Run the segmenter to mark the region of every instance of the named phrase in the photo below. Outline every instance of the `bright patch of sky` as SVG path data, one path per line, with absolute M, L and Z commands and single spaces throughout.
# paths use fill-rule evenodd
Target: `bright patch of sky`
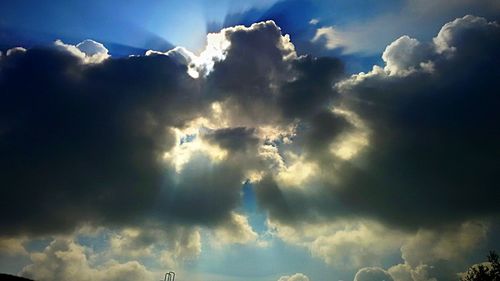
M 158 0 L 145 2 L 137 0 L 115 2 L 111 0 L 96 1 L 76 0 L 71 2 L 59 0 L 47 2 L 30 0 L 26 1 L 10 1 L 3 4 L 0 13 L 0 43 L 5 44 L 13 41 L 17 43 L 21 40 L 34 44 L 54 40 L 58 38 L 68 42 L 78 42 L 90 37 L 101 42 L 118 44 L 141 49 L 156 49 L 160 51 L 165 51 L 173 45 L 180 45 L 195 51 L 203 47 L 205 38 L 207 22 L 217 21 L 221 22 L 228 13 L 240 12 L 253 7 L 266 7 L 273 4 L 274 0 L 255 0 L 236 3 L 224 0 L 210 1 L 197 0 L 191 1 L 162 1 Z

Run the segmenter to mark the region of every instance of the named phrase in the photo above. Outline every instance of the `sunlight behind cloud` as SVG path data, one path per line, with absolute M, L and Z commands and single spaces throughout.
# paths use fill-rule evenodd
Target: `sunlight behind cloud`
M 207 119 L 201 117 L 192 121 L 183 129 L 177 128 L 172 128 L 175 134 L 176 139 L 176 143 L 172 149 L 164 154 L 163 159 L 173 164 L 177 173 L 181 172 L 185 164 L 189 162 L 192 156 L 196 153 L 201 153 L 209 156 L 212 161 L 219 162 L 224 160 L 227 156 L 228 152 L 216 145 L 212 145 L 203 139 L 204 130 L 213 129 L 213 128 Z
M 330 149 L 333 154 L 340 158 L 344 160 L 349 160 L 353 158 L 364 148 L 369 145 L 369 132 L 368 128 L 365 124 L 354 112 L 343 109 L 335 108 L 334 107 L 333 112 L 339 115 L 344 117 L 353 125 L 355 129 L 340 136 L 339 139 L 330 145 Z

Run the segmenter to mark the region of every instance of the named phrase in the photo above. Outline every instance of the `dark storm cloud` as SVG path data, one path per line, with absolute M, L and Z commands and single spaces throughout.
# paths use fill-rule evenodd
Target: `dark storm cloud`
M 239 187 L 243 178 L 242 168 L 229 159 L 225 163 L 213 164 L 202 155 L 195 155 L 193 160 L 179 175 L 161 158 L 176 142 L 172 127 L 183 128 L 186 122 L 202 114 L 208 103 L 200 97 L 200 82 L 187 75 L 185 66 L 177 64 L 170 57 L 158 55 L 106 60 L 99 64 L 83 64 L 79 58 L 61 50 L 49 49 L 32 49 L 25 52 L 14 53 L 2 58 L 0 87 L 2 95 L 1 114 L 0 163 L 2 184 L 1 195 L 4 201 L 0 211 L 7 215 L 1 221 L 2 235 L 24 233 L 42 234 L 69 231 L 86 222 L 97 225 L 132 225 L 146 222 L 212 225 L 222 223 L 237 206 L 240 196 Z M 248 137 L 248 145 L 255 145 L 255 139 L 250 139 L 253 129 L 240 130 L 236 128 L 217 130 L 211 135 L 217 144 L 226 149 L 238 149 L 242 140 Z
M 279 103 L 283 110 L 285 116 L 292 118 L 308 118 L 315 114 L 320 110 L 331 104 L 331 100 L 336 94 L 332 86 L 344 76 L 343 65 L 341 61 L 337 59 L 328 57 L 320 58 L 315 58 L 308 56 L 303 56 L 294 62 L 294 68 L 297 73 L 297 78 L 283 86 L 281 94 L 279 98 Z
M 166 126 L 183 122 L 185 117 L 196 110 L 195 83 L 185 73 L 185 68 L 175 64 L 166 57 L 146 57 L 110 60 L 98 65 L 82 65 L 78 58 L 54 49 L 33 49 L 21 54 L 17 54 L 1 58 L 0 89 L 2 100 L 0 107 L 1 132 L 0 143 L 1 196 L 3 200 L 0 212 L 4 214 L 1 223 L 2 233 L 59 231 L 68 229 L 83 221 L 104 221 L 119 222 L 141 214 L 158 191 L 162 180 L 161 153 L 173 144 L 173 138 Z
M 500 43 L 500 27 L 481 18 L 467 16 L 444 26 L 432 44 L 415 44 L 404 38 L 393 43 L 384 54 L 387 65 L 385 69 L 378 68 L 367 74 L 361 74 L 343 82 L 337 87 L 342 93 L 341 105 L 357 114 L 369 129 L 369 145 L 354 161 L 338 162 L 333 158 L 321 167 L 323 173 L 329 171 L 336 175 L 336 181 L 324 174 L 319 180 L 314 181 L 323 191 L 315 192 L 280 189 L 274 181 L 263 181 L 257 190 L 260 199 L 269 209 L 274 217 L 280 220 L 322 218 L 338 218 L 344 216 L 372 217 L 403 228 L 434 227 L 445 224 L 498 214 L 499 206 L 496 201 L 499 196 L 497 177 L 500 172 L 500 131 L 498 127 L 500 99 L 498 95 L 500 72 L 498 67 L 500 60 L 497 49 Z M 430 52 L 425 57 L 421 54 L 422 49 Z
M 500 26 L 488 23 L 483 19 L 467 16 L 445 26 L 435 40 L 437 49 L 445 53 L 434 61 L 433 70 L 402 77 L 373 77 L 356 84 L 345 93 L 346 103 L 364 118 L 373 132 L 371 148 L 363 158 L 370 170 L 354 170 L 347 181 L 349 188 L 344 189 L 339 196 L 358 206 L 364 212 L 374 214 L 394 223 L 408 225 L 440 224 L 444 221 L 460 220 L 498 213 L 499 205 L 495 203 L 500 194 L 498 190 L 497 176 L 500 172 L 500 129 L 498 125 L 500 100 L 498 95 L 500 71 L 499 66 L 500 60 L 497 49 L 500 43 Z M 441 50 L 444 43 L 451 49 Z
M 66 232 L 85 222 L 102 225 L 156 224 L 218 225 L 227 221 L 241 201 L 241 184 L 254 170 L 263 178 L 254 182 L 259 204 L 270 212 L 271 217 L 290 223 L 301 220 L 349 217 L 370 217 L 402 227 L 434 226 L 438 224 L 498 213 L 495 175 L 499 173 L 499 133 L 498 62 L 499 26 L 474 17 L 466 17 L 446 26 L 433 43 L 425 44 L 404 37 L 390 45 L 383 56 L 387 66 L 343 81 L 343 63 L 331 58 L 297 57 L 292 44 L 272 21 L 222 30 L 224 38 L 230 42 L 223 59 L 214 59 L 215 65 L 202 77 L 194 79 L 186 73 L 187 68 L 174 57 L 177 53 L 104 60 L 100 63 L 87 63 L 63 50 L 37 48 L 0 57 L 0 178 L 2 182 L 0 212 L 7 214 L 0 222 L 2 234 Z M 198 141 L 204 150 L 191 151 L 175 164 L 163 156 L 179 145 L 184 154 L 191 141 Z M 199 125 L 200 132 L 194 136 L 179 136 L 198 116 L 217 124 L 210 128 Z M 283 186 L 295 178 L 300 188 Z M 315 176 L 299 175 L 310 167 Z M 337 146 L 344 146 L 341 154 L 333 153 Z M 306 166 L 290 170 L 294 164 Z M 214 102 L 221 108 L 214 112 Z
M 294 59 L 295 53 L 290 42 L 284 42 L 279 29 L 273 22 L 268 21 L 252 25 L 251 29 L 235 28 L 226 32 L 226 37 L 231 43 L 225 59 L 215 64 L 213 72 L 207 77 L 208 93 L 213 99 L 226 101 L 231 111 L 237 113 L 233 115 L 231 119 L 249 118 L 259 123 L 272 122 L 281 115 L 281 112 L 275 112 L 277 109 L 274 94 L 278 92 L 280 86 L 290 78 L 291 70 L 291 60 Z M 289 60 L 283 59 L 288 56 Z
M 231 151 L 246 151 L 252 148 L 254 153 L 258 144 L 259 140 L 255 135 L 255 128 L 236 127 L 234 128 L 228 128 L 215 130 L 215 131 L 205 135 L 206 139 L 211 142 L 221 146 L 222 148 L 227 149 Z
M 224 223 L 230 217 L 230 211 L 235 209 L 238 205 L 240 201 L 240 188 L 242 180 L 244 177 L 243 171 L 239 163 L 229 160 L 214 164 L 206 156 L 195 156 L 193 160 L 184 168 L 182 172 L 175 180 L 177 182 L 170 182 L 171 187 L 160 194 L 165 197 L 158 201 L 164 205 L 158 207 L 158 217 L 172 220 L 184 223 L 211 226 Z
M 350 127 L 350 125 L 345 119 L 330 111 L 325 110 L 315 115 L 306 125 L 307 127 L 303 129 L 303 133 L 304 139 L 302 144 L 305 151 L 313 158 L 320 158 L 323 153 L 328 153 L 329 146 L 334 140 L 340 134 Z
M 233 113 L 231 120 L 241 120 L 246 124 L 251 120 L 254 126 L 276 123 L 285 124 L 296 118 L 305 119 L 328 107 L 336 92 L 332 85 L 344 75 L 343 64 L 340 60 L 332 58 L 314 58 L 307 56 L 297 57 L 294 47 L 287 37 L 283 37 L 279 28 L 273 21 L 257 23 L 247 29 L 237 28 L 231 28 L 226 33 L 226 37 L 231 43 L 225 59 L 215 64 L 213 72 L 207 77 L 207 90 L 210 97 L 227 103 L 226 109 Z
M 292 45 L 272 21 L 246 28 L 239 27 L 226 30 L 225 38 L 231 43 L 224 60 L 216 63 L 213 71 L 207 78 L 193 79 L 186 72 L 186 66 L 166 54 L 113 59 L 106 59 L 107 50 L 102 47 L 103 57 L 90 58 L 73 46 L 57 42 L 57 48 L 37 49 L 15 52 L 0 58 L 0 90 L 2 101 L 0 108 L 0 162 L 3 202 L 0 212 L 7 214 L 0 222 L 3 235 L 26 233 L 38 234 L 70 231 L 82 223 L 101 225 L 135 225 L 144 221 L 162 223 L 214 225 L 222 223 L 239 204 L 241 182 L 246 179 L 245 169 L 262 169 L 262 164 L 256 159 L 257 149 L 262 140 L 257 134 L 260 124 L 288 124 L 282 118 L 290 120 L 317 115 L 336 92 L 330 86 L 342 73 L 342 63 L 333 59 L 296 58 Z M 179 142 L 173 128 L 184 129 L 194 118 L 210 116 L 210 104 L 215 101 L 223 103 L 222 111 L 233 118 L 250 121 L 239 126 L 206 130 L 196 137 L 228 152 L 224 161 L 215 161 L 203 153 L 194 153 L 180 172 L 162 156 Z M 305 108 L 296 108 L 295 102 L 303 103 Z

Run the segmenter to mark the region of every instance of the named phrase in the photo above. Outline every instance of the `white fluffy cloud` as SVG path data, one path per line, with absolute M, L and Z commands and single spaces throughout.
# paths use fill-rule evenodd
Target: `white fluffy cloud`
M 463 45 L 461 41 L 461 34 L 469 32 L 483 32 L 490 29 L 498 28 L 500 25 L 496 22 L 489 22 L 484 18 L 471 15 L 467 15 L 465 16 L 454 20 L 445 24 L 440 30 L 437 36 L 433 40 L 434 45 L 435 43 L 435 48 L 438 53 L 451 52 L 456 51 L 457 49 L 457 45 Z M 466 51 L 464 50 L 458 50 L 459 51 Z
M 147 51 L 145 55 L 165 55 L 173 58 L 178 62 L 187 66 L 189 75 L 195 78 L 205 77 L 212 72 L 216 63 L 222 61 L 226 58 L 227 53 L 231 46 L 231 36 L 235 33 L 249 33 L 258 32 L 270 26 L 274 29 L 279 30 L 281 29 L 272 21 L 255 23 L 248 27 L 242 25 L 224 28 L 216 33 L 211 33 L 207 34 L 206 45 L 203 51 L 198 55 L 195 54 L 183 47 L 177 47 L 166 52 L 160 52 L 152 50 Z M 284 59 L 294 59 L 297 57 L 294 45 L 292 44 L 288 35 L 279 36 L 280 42 L 275 45 L 286 53 Z
M 13 47 L 15 48 L 8 49 L 6 52 L 6 56 L 15 55 L 15 54 L 24 53 L 26 52 L 26 49 L 22 47 Z M 1 53 L 0 55 L 1 57 Z
M 333 49 L 342 47 L 346 44 L 346 40 L 345 35 L 332 26 L 328 26 L 326 27 L 321 27 L 317 29 L 315 35 L 311 40 L 313 42 L 319 42 L 317 41 L 325 40 L 325 47 L 329 49 Z
M 377 267 L 366 267 L 361 269 L 355 274 L 354 281 L 394 281 L 390 274 L 386 271 L 381 268 Z
M 434 32 L 443 24 L 453 18 L 460 17 L 470 13 L 473 13 L 481 16 L 495 18 L 500 11 L 500 5 L 498 1 L 492 0 L 477 1 L 471 0 L 455 0 L 451 1 L 443 0 L 430 0 L 416 1 L 406 0 L 400 9 L 386 13 L 378 14 L 374 17 L 363 20 L 356 19 L 356 22 L 350 22 L 337 26 L 324 26 L 318 27 L 316 34 L 312 41 L 319 43 L 324 43 L 326 48 L 332 49 L 337 48 L 342 48 L 345 53 L 355 53 L 374 54 L 383 51 L 387 43 L 404 34 L 409 34 L 420 38 L 425 37 Z M 318 40 L 320 38 L 326 39 L 324 41 Z
M 295 273 L 295 274 L 288 276 L 289 275 L 283 276 L 282 276 L 277 280 L 280 281 L 310 281 L 310 279 L 305 275 L 301 273 Z
M 409 74 L 424 65 L 429 58 L 427 46 L 421 43 L 417 40 L 408 36 L 402 36 L 387 46 L 382 55 L 382 58 L 386 64 L 384 70 L 390 74 L 388 75 L 398 75 L 403 76 Z
M 60 49 L 68 52 L 77 57 L 85 64 L 93 64 L 100 63 L 109 58 L 108 49 L 102 44 L 93 40 L 88 39 L 81 42 L 76 45 L 66 44 L 60 40 L 55 41 L 55 46 Z

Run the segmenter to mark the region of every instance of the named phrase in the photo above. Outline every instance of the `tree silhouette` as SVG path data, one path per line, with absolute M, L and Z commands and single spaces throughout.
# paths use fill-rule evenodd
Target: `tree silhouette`
M 494 251 L 490 251 L 487 257 L 489 264 L 482 264 L 471 266 L 466 273 L 461 279 L 463 281 L 500 281 L 500 265 L 499 258 L 498 254 Z

